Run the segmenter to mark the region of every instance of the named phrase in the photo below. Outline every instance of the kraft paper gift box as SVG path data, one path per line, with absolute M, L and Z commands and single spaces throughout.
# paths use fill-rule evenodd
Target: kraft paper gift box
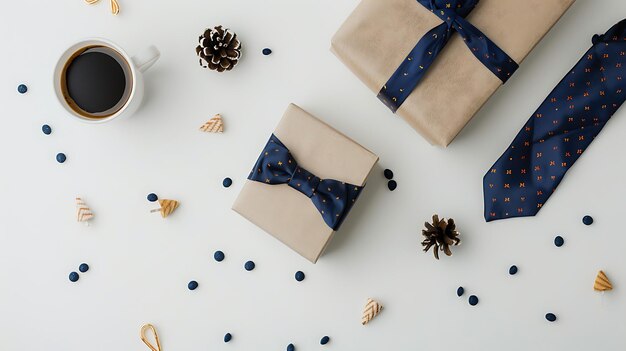
M 434 61 L 417 87 L 396 112 L 402 118 L 432 144 L 442 146 L 449 144 L 489 98 L 503 83 L 475 57 L 458 33 L 453 33 L 450 40 Z M 443 21 L 415 0 L 362 0 L 332 39 L 331 51 L 376 94 L 378 93 L 422 37 L 428 32 Z M 575 0 L 481 0 L 466 19 L 481 31 L 516 62 L 520 63 L 572 4 Z M 385 118 L 393 118 L 391 112 Z
M 244 217 L 313 263 L 317 261 L 332 238 L 335 232 L 324 220 L 320 212 L 306 195 L 286 184 L 273 185 L 258 181 L 248 179 L 242 189 L 232 208 Z M 349 138 L 292 103 L 287 109 L 273 134 L 289 151 L 298 166 L 322 179 L 331 179 L 363 187 L 368 176 L 378 160 L 377 156 Z M 253 150 L 256 155 L 265 150 L 260 144 L 257 150 Z M 257 171 L 256 164 L 252 172 Z

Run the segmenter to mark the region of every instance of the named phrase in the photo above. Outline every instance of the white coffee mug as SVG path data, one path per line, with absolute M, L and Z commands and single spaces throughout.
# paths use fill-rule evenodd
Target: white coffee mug
M 131 115 L 138 109 L 142 102 L 144 94 L 144 83 L 142 74 L 152 66 L 160 58 L 160 53 L 155 46 L 150 46 L 137 55 L 131 57 L 120 47 L 114 43 L 108 40 L 100 38 L 82 40 L 73 45 L 62 54 L 58 61 L 54 71 L 54 87 L 57 98 L 64 109 L 77 119 L 89 123 L 102 123 L 129 116 Z M 64 70 L 69 60 L 77 53 L 89 47 L 95 46 L 103 46 L 114 50 L 125 60 L 130 71 L 130 76 L 131 82 L 130 93 L 124 105 L 114 113 L 105 117 L 97 118 L 92 118 L 82 115 L 73 109 L 69 104 L 64 94 L 62 85 Z

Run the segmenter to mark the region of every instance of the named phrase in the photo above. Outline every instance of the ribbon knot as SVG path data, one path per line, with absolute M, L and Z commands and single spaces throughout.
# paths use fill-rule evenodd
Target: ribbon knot
M 443 10 L 439 10 L 433 12 L 446 23 L 447 27 L 447 30 L 448 36 L 454 28 L 456 24 L 457 17 L 457 13 L 453 10 L 447 9 Z
M 478 0 L 463 1 L 459 0 L 417 0 L 419 2 L 440 18 L 440 19 L 446 23 L 449 30 L 453 29 L 457 24 L 458 26 L 457 17 L 464 18 L 471 12 L 478 2 Z
M 297 190 L 305 195 L 310 198 L 314 195 L 318 186 L 320 182 L 320 178 L 314 175 L 305 169 L 299 166 L 297 166 L 288 183 L 289 186 Z
M 477 6 L 479 0 L 415 0 L 421 5 L 440 18 L 443 22 L 426 33 L 420 40 L 379 92 L 378 98 L 395 113 L 416 87 L 447 43 L 454 32 L 458 33 L 474 56 L 488 69 L 504 83 L 518 69 L 518 64 L 478 29 L 464 18 Z
M 285 184 L 310 198 L 313 204 L 317 208 L 326 224 L 334 230 L 338 229 L 358 197 L 363 187 L 331 179 L 321 179 L 304 168 L 299 166 L 286 147 L 273 133 L 247 179 L 271 185 Z
M 441 10 L 447 11 L 451 11 L 463 17 L 465 17 L 472 11 L 479 1 L 480 0 L 416 0 L 432 11 Z

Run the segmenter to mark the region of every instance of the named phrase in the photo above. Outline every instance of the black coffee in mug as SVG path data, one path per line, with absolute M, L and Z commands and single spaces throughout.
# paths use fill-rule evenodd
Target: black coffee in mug
M 109 47 L 96 45 L 83 48 L 74 53 L 66 62 L 61 75 L 61 87 L 62 93 L 68 105 L 76 112 L 82 116 L 89 118 L 105 118 L 114 114 L 124 107 L 130 96 L 132 88 L 132 74 L 129 64 L 121 54 Z

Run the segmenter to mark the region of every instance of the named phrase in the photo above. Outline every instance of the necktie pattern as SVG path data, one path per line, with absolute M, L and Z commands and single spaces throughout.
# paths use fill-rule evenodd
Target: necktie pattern
M 626 19 L 613 26 L 605 35 L 595 35 L 592 40 L 593 45 L 561 81 L 523 127 L 506 151 L 496 162 L 483 178 L 485 217 L 486 221 L 515 217 L 536 215 L 560 183 L 567 171 L 578 159 L 626 99 L 626 93 L 623 89 L 626 76 Z
M 318 210 L 329 227 L 336 231 L 339 227 L 362 191 L 363 187 L 331 179 L 321 179 L 305 169 L 299 166 L 287 148 L 273 133 L 247 179 L 271 185 L 286 184 L 311 199 L 312 203 Z

